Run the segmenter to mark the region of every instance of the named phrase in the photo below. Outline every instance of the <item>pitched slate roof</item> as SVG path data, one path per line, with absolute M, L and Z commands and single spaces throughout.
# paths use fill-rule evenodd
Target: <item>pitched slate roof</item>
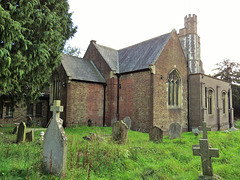
M 145 41 L 129 47 L 119 50 L 118 51 L 98 44 L 94 43 L 95 46 L 106 62 L 112 70 L 116 70 L 119 73 L 123 73 L 141 70 L 146 69 L 148 69 L 150 65 L 154 64 L 164 48 L 170 37 L 171 33 L 169 33 L 158 37 Z
M 171 33 L 169 33 L 164 35 L 148 40 L 132 46 L 122 49 L 118 51 L 119 55 L 119 72 L 122 73 L 129 72 L 146 69 L 149 68 L 149 65 L 154 64 L 168 41 Z
M 86 60 L 82 58 L 77 57 L 68 55 L 62 55 L 62 64 L 66 72 L 67 76 L 71 76 L 72 79 L 75 80 L 87 81 L 92 82 L 105 83 L 105 79 L 103 77 L 97 69 L 92 61 Z
M 111 48 L 107 47 L 94 43 L 95 47 L 97 48 L 99 52 L 105 60 L 106 62 L 112 70 L 117 70 L 118 68 L 118 51 Z

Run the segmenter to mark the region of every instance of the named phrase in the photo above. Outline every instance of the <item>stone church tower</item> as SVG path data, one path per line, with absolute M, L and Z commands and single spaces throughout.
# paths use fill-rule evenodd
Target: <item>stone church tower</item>
M 203 67 L 200 54 L 200 38 L 197 33 L 197 17 L 194 13 L 191 17 L 191 14 L 187 15 L 189 16 L 185 16 L 184 21 L 184 28 L 180 29 L 178 34 L 181 45 L 184 51 L 184 53 L 188 61 L 188 63 L 191 73 L 190 71 L 191 74 L 200 73 L 204 73 Z

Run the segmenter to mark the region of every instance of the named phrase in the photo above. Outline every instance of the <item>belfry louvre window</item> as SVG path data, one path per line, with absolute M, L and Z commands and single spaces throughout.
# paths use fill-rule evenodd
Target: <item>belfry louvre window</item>
M 208 92 L 208 114 L 213 114 L 213 101 L 214 103 L 213 99 L 214 101 L 213 97 L 214 99 L 214 94 L 212 89 L 209 89 Z
M 168 77 L 168 105 L 170 106 L 174 106 L 178 107 L 180 106 L 181 94 L 181 79 L 179 75 L 176 70 L 175 70 L 171 72 Z

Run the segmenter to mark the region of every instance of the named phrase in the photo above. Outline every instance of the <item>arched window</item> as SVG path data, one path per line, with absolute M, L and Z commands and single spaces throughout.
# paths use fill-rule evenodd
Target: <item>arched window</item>
M 226 112 L 226 106 L 227 108 L 226 103 L 226 93 L 224 90 L 222 93 L 222 104 L 223 114 L 227 113 Z
M 168 77 L 168 105 L 171 106 L 180 106 L 180 102 L 181 98 L 180 98 L 181 93 L 180 89 L 181 85 L 181 79 L 178 72 L 175 70 L 171 72 Z
M 213 108 L 214 102 L 213 104 L 214 100 L 214 93 L 212 89 L 209 89 L 208 92 L 208 114 L 213 114 Z

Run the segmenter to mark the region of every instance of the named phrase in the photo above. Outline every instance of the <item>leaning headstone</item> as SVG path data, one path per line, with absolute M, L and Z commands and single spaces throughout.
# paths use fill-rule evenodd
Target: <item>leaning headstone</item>
M 112 133 L 112 137 L 113 141 L 115 141 L 120 144 L 125 144 L 127 143 L 128 131 L 128 126 L 121 120 L 122 121 L 117 121 L 113 124 Z
M 111 121 L 111 127 L 113 127 L 113 125 L 116 121 L 117 123 L 117 118 L 113 118 Z
M 180 124 L 178 123 L 172 123 L 169 128 L 169 137 L 170 139 L 181 138 L 182 128 Z
M 163 142 L 163 133 L 162 129 L 156 126 L 155 126 L 151 128 L 149 134 L 149 140 L 152 141 L 157 142 L 155 143 Z
M 12 134 L 17 134 L 18 130 L 18 126 L 16 126 L 13 130 Z
M 30 142 L 34 141 L 34 133 L 31 129 L 31 131 L 26 133 L 26 142 Z
M 26 126 L 24 122 L 21 122 L 18 128 L 17 141 L 17 143 L 21 143 L 25 142 L 26 134 Z
M 66 175 L 67 165 L 67 138 L 65 134 L 65 132 L 62 125 L 64 120 L 60 119 L 60 112 L 63 112 L 63 106 L 60 106 L 60 100 L 55 100 L 53 106 L 51 106 L 51 111 L 53 111 L 53 118 L 49 121 L 51 121 L 46 132 L 44 136 L 43 149 L 43 163 L 45 171 L 46 171 L 59 176 L 64 176 Z
M 200 146 L 196 146 L 195 144 L 192 148 L 194 157 L 195 156 L 201 156 L 202 167 L 203 175 L 202 173 L 199 177 L 199 179 L 217 179 L 214 177 L 218 177 L 213 175 L 213 171 L 211 157 L 219 157 L 219 152 L 217 148 L 209 148 L 209 146 L 208 139 L 200 139 L 199 142 Z
M 130 130 L 131 128 L 131 120 L 129 116 L 126 116 L 123 120 L 123 122 L 127 125 Z

